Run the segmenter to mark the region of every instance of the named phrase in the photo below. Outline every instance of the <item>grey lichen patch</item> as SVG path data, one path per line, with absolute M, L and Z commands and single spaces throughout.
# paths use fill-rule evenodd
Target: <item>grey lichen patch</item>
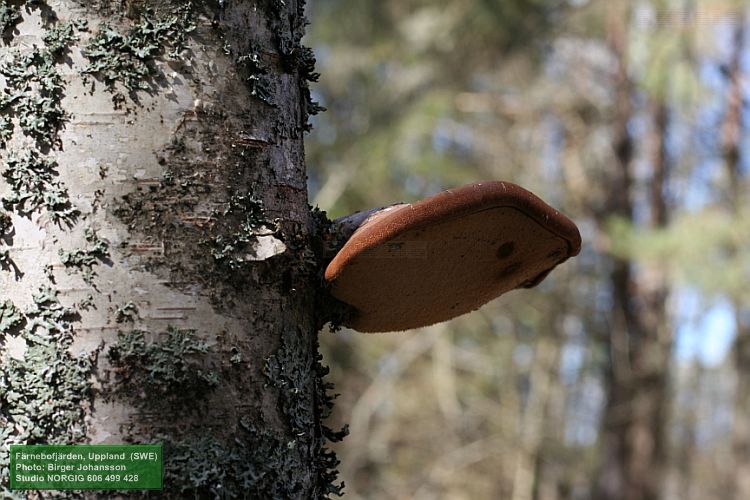
M 84 236 L 89 245 L 87 248 L 68 251 L 60 249 L 59 253 L 62 264 L 68 269 L 74 269 L 82 273 L 84 281 L 88 284 L 92 286 L 95 275 L 94 266 L 101 262 L 109 262 L 109 242 L 105 239 L 100 237 L 93 229 L 87 228 L 84 233 Z
M 115 310 L 115 321 L 118 323 L 130 322 L 134 322 L 138 315 L 138 309 L 135 303 L 131 301 L 117 307 Z
M 5 154 L 5 167 L 2 174 L 11 188 L 10 194 L 0 198 L 0 204 L 5 208 L 27 217 L 36 211 L 46 210 L 50 220 L 59 226 L 73 226 L 80 212 L 72 206 L 66 188 L 57 179 L 57 163 L 48 155 L 51 149 L 60 147 L 59 134 L 67 118 L 61 104 L 64 93 L 64 81 L 55 66 L 66 47 L 76 39 L 73 26 L 81 28 L 83 24 L 74 22 L 50 28 L 43 38 L 47 46 L 42 48 L 35 46 L 25 51 L 17 49 L 9 51 L 10 57 L 0 65 L 0 72 L 5 84 L 0 91 L 0 151 L 4 150 L 18 130 L 32 141 L 21 153 L 11 151 Z M 13 25 L 21 20 L 21 4 L 28 8 L 43 7 L 43 2 L 30 0 L 11 4 L 4 1 L 0 4 L 0 17 Z M 23 272 L 15 265 L 8 250 L 0 250 L 0 270 L 15 271 L 16 280 L 23 276 Z M 9 220 L 0 212 L 0 236 L 6 244 L 12 241 L 8 236 L 13 232 Z M 48 21 L 55 18 L 50 10 L 47 14 Z
M 271 12 L 269 23 L 271 29 L 274 34 L 276 43 L 284 65 L 287 68 L 297 70 L 300 76 L 299 81 L 300 91 L 304 101 L 304 112 L 302 118 L 301 129 L 307 132 L 310 128 L 308 121 L 309 116 L 314 115 L 325 109 L 312 99 L 308 82 L 317 82 L 320 75 L 315 70 L 316 61 L 312 49 L 303 45 L 302 41 L 307 23 L 305 12 L 305 0 L 297 1 L 297 9 L 295 15 L 291 16 L 284 15 L 285 8 L 283 0 L 275 0 L 278 5 Z
M 263 372 L 269 383 L 281 391 L 281 399 L 284 413 L 287 417 L 293 434 L 297 435 L 304 434 L 315 423 L 310 410 L 313 406 L 312 396 L 315 392 L 311 389 L 314 383 L 312 358 L 307 354 L 303 336 L 296 332 L 285 332 L 282 338 L 281 344 L 277 352 L 266 359 Z
M 268 430 L 266 426 L 259 428 L 250 424 L 247 419 L 241 418 L 234 442 L 224 443 L 210 436 L 202 434 L 176 442 L 165 436 L 165 491 L 173 492 L 174 498 L 203 498 L 210 499 L 239 498 L 286 499 L 301 498 L 305 489 L 304 479 L 301 474 L 294 444 L 285 440 L 281 435 Z M 320 495 L 313 495 L 306 498 L 326 498 Z
M 326 443 L 340 441 L 349 432 L 346 427 L 339 431 L 334 431 L 321 423 L 331 414 L 334 397 L 328 394 L 333 385 L 323 381 L 328 369 L 321 364 L 321 356 L 318 354 L 314 357 L 302 334 L 294 331 L 285 331 L 281 340 L 281 344 L 276 353 L 265 360 L 264 373 L 270 385 L 280 390 L 281 408 L 292 433 L 297 438 L 288 444 L 304 455 L 310 457 L 315 466 L 316 498 L 327 498 L 332 494 L 340 496 L 345 485 L 336 483 L 338 461 L 334 452 L 326 448 Z
M 12 234 L 13 228 L 12 220 L 9 214 L 1 210 L 0 211 L 0 242 L 3 246 L 7 244 Z M 14 269 L 13 262 L 10 255 L 10 251 L 7 249 L 0 249 L 0 270 L 7 271 Z
M 301 77 L 301 92 L 303 97 L 305 114 L 303 130 L 308 132 L 311 128 L 308 118 L 325 110 L 325 108 L 312 98 L 309 82 L 317 82 L 320 76 L 315 70 L 316 59 L 311 48 L 304 46 L 300 44 L 296 58 L 296 63 L 299 69 Z
M 96 363 L 96 352 L 75 357 L 70 351 L 73 340 L 72 322 L 78 319 L 77 311 L 61 304 L 56 291 L 44 286 L 32 296 L 33 304 L 22 312 L 8 300 L 0 304 L 0 338 L 3 342 L 0 378 L 0 497 L 14 497 L 7 489 L 9 473 L 9 444 L 58 444 L 81 442 L 85 435 L 84 419 L 91 402 L 92 392 L 91 381 Z M 64 186 L 57 180 L 57 163 L 47 155 L 50 150 L 59 146 L 59 132 L 68 118 L 61 105 L 65 83 L 56 68 L 56 59 L 76 37 L 71 29 L 53 29 L 43 38 L 47 47 L 8 51 L 11 56 L 0 65 L 4 84 L 0 92 L 0 149 L 4 149 L 18 130 L 29 140 L 23 152 L 6 152 L 2 174 L 12 192 L 0 200 L 4 208 L 25 217 L 44 209 L 52 221 L 60 225 L 72 225 L 78 215 Z M 31 8 L 41 6 L 39 1 L 11 2 L 0 0 L 0 29 L 5 40 L 12 38 L 12 30 L 22 19 L 21 7 Z M 11 219 L 7 213 L 0 211 L 0 239 L 9 244 L 13 230 Z M 17 277 L 23 275 L 12 263 L 8 249 L 0 252 L 0 268 L 16 270 Z
M 275 87 L 274 81 L 262 60 L 259 49 L 251 46 L 251 52 L 237 57 L 235 61 L 238 67 L 243 75 L 252 96 L 258 99 L 262 102 L 271 106 L 276 106 L 274 99 Z
M 166 13 L 158 13 L 149 8 L 144 10 L 139 21 L 132 26 L 126 34 L 116 31 L 107 23 L 100 24 L 96 34 L 84 47 L 83 52 L 89 63 L 83 71 L 83 75 L 90 75 L 102 81 L 113 95 L 113 100 L 118 107 L 124 102 L 125 96 L 117 87 L 118 82 L 128 92 L 131 98 L 136 99 L 138 91 L 151 91 L 158 73 L 154 62 L 158 57 L 165 56 L 177 59 L 187 47 L 187 35 L 195 29 L 192 2 L 185 2 Z
M 60 333 L 63 332 L 71 333 L 70 323 L 78 318 L 78 315 L 74 308 L 64 306 L 59 300 L 58 296 L 60 292 L 44 285 L 36 293 L 32 295 L 33 303 L 25 312 L 27 318 L 30 318 L 30 331 L 29 335 L 33 335 L 36 328 L 40 326 L 43 330 Z
M 9 116 L 15 116 L 21 129 L 25 135 L 33 138 L 41 149 L 47 149 L 57 145 L 59 132 L 67 118 L 61 104 L 64 88 L 63 80 L 56 68 L 55 56 L 45 48 L 34 47 L 30 52 L 22 53 L 16 50 L 10 60 L 0 66 L 0 74 L 6 79 L 6 86 L 0 95 L 0 115 L 5 116 L 2 125 L 3 135 L 7 140 L 12 123 Z M 59 38 L 58 43 L 64 43 Z
M 43 41 L 48 52 L 54 57 L 60 57 L 67 51 L 71 43 L 79 40 L 78 32 L 88 30 L 88 22 L 84 19 L 58 24 L 48 29 L 43 36 Z
M 85 298 L 81 299 L 77 304 L 76 302 L 76 308 L 81 311 L 87 311 L 91 309 L 96 309 L 94 298 L 93 294 L 88 294 Z
M 230 362 L 235 365 L 241 364 L 243 362 L 243 358 L 242 353 L 238 347 L 234 346 L 230 349 Z
M 7 66 L 0 67 L 0 72 L 7 78 L 9 90 L 13 87 L 18 89 L 26 85 L 26 89 L 18 90 L 4 99 L 2 103 L 3 109 L 12 108 L 12 112 L 18 117 L 19 124 L 24 134 L 33 137 L 41 147 L 52 147 L 57 136 L 57 132 L 61 127 L 66 117 L 64 112 L 59 104 L 60 96 L 54 94 L 59 92 L 61 88 L 56 86 L 61 82 L 55 80 L 59 75 L 55 72 L 45 77 L 37 78 L 36 69 L 45 72 L 50 66 L 42 59 L 38 61 L 46 66 L 25 68 L 33 70 L 12 74 Z M 28 62 L 41 52 L 35 52 L 24 56 L 22 63 Z M 40 86 L 31 90 L 34 80 L 39 80 Z M 6 117 L 5 130 L 9 128 Z M 24 82 L 23 86 L 18 84 Z
M 28 216 L 33 212 L 45 209 L 53 222 L 59 225 L 73 225 L 79 213 L 71 204 L 67 191 L 57 179 L 57 164 L 47 153 L 51 148 L 59 147 L 59 132 L 68 118 L 61 105 L 64 92 L 64 82 L 56 67 L 56 58 L 64 51 L 65 47 L 76 39 L 72 23 L 51 28 L 43 38 L 48 47 L 34 47 L 28 51 L 13 50 L 9 59 L 0 65 L 0 73 L 6 82 L 0 93 L 0 147 L 4 146 L 14 135 L 16 128 L 34 141 L 36 147 L 28 147 L 21 153 L 10 152 L 5 159 L 5 168 L 2 174 L 10 185 L 11 194 L 1 199 L 4 208 L 14 210 L 21 215 Z
M 0 0 L 0 36 L 4 38 L 8 37 L 14 28 L 22 19 L 20 9 L 17 3 L 6 0 Z
M 2 340 L 6 334 L 15 333 L 15 329 L 23 323 L 25 318 L 20 310 L 10 301 L 10 300 L 6 300 L 0 303 L 0 340 Z
M 57 162 L 53 159 L 43 155 L 32 147 L 20 154 L 10 153 L 5 161 L 6 168 L 2 173 L 13 193 L 2 198 L 2 203 L 5 209 L 14 210 L 21 215 L 28 216 L 33 212 L 45 209 L 53 223 L 72 225 L 79 214 L 78 210 L 72 206 L 67 190 L 60 182 L 55 179 L 57 172 Z
M 215 221 L 211 230 L 215 235 L 203 239 L 200 244 L 208 247 L 213 257 L 218 264 L 232 271 L 236 271 L 245 268 L 254 261 L 265 260 L 265 255 L 259 255 L 260 239 L 276 232 L 274 224 L 268 221 L 261 203 L 248 195 L 235 194 L 231 196 L 225 208 L 213 211 L 211 219 Z M 268 254 L 273 254 L 273 250 L 269 250 Z
M 13 122 L 10 116 L 6 114 L 0 114 L 0 148 L 3 148 L 9 139 L 13 136 L 14 126 Z M 7 99 L 2 95 L 0 95 L 0 113 L 7 108 Z
M 10 271 L 13 267 L 13 263 L 12 259 L 8 250 L 2 250 L 0 253 L 0 269 L 6 271 Z
M 0 93 L 0 149 L 14 135 L 14 116 L 24 135 L 31 137 L 35 140 L 38 147 L 45 150 L 59 145 L 58 135 L 67 118 L 61 105 L 64 89 L 64 81 L 55 66 L 70 44 L 78 39 L 75 30 L 81 31 L 86 29 L 86 23 L 80 20 L 56 25 L 48 29 L 43 36 L 45 47 L 34 46 L 30 51 L 24 52 L 17 49 L 11 52 L 12 57 L 0 65 L 0 73 L 5 79 L 5 85 Z M 17 24 L 21 19 L 20 9 L 0 0 L 0 25 L 5 19 Z M 38 5 L 42 2 L 25 2 L 29 5 Z
M 9 214 L 1 210 L 0 211 L 0 238 L 4 237 L 11 232 L 13 226 L 12 224 L 12 220 Z
M 118 342 L 109 348 L 107 356 L 113 368 L 115 379 L 112 383 L 113 392 L 124 395 L 147 407 L 182 406 L 194 404 L 197 398 L 203 398 L 220 384 L 221 378 L 217 371 L 207 366 L 208 345 L 197 337 L 194 331 L 178 329 L 170 326 L 159 341 L 150 342 L 146 341 L 146 332 L 138 330 L 118 334 Z
M 74 356 L 69 350 L 73 340 L 71 324 L 77 317 L 75 311 L 59 303 L 56 291 L 43 287 L 33 297 L 33 305 L 23 312 L 7 301 L 0 305 L 0 337 L 13 335 L 23 340 L 25 347 L 22 357 L 5 356 L 0 374 L 0 489 L 2 495 L 11 495 L 7 490 L 9 471 L 9 444 L 67 444 L 81 442 L 85 435 L 84 416 L 91 402 L 92 392 L 91 379 L 96 362 L 96 354 Z

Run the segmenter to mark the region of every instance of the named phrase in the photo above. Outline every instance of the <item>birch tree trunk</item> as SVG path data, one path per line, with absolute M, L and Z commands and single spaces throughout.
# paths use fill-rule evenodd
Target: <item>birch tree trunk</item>
M 309 95 L 307 80 L 314 79 L 312 52 L 300 44 L 305 24 L 303 0 L 224 1 L 192 3 L 179 1 L 1 1 L 0 20 L 4 43 L 0 47 L 0 133 L 3 167 L 0 189 L 0 417 L 2 488 L 7 488 L 9 445 L 19 443 L 165 443 L 165 490 L 167 497 L 320 498 L 337 491 L 334 455 L 325 449 L 325 441 L 342 437 L 320 424 L 331 409 L 317 350 L 319 261 L 314 240 L 324 219 L 310 212 L 307 201 L 303 140 L 309 114 L 318 110 Z

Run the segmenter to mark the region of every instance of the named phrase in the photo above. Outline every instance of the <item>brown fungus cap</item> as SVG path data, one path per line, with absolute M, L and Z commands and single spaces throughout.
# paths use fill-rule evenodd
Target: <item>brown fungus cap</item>
M 577 228 L 573 222 L 530 192 L 512 183 L 493 181 L 473 184 L 445 191 L 413 204 L 401 204 L 374 211 L 358 227 L 326 268 L 325 277 L 333 296 L 354 308 L 354 314 L 343 324 L 361 332 L 400 331 L 429 325 L 448 320 L 476 309 L 507 291 L 535 286 L 556 266 L 580 251 L 581 239 Z

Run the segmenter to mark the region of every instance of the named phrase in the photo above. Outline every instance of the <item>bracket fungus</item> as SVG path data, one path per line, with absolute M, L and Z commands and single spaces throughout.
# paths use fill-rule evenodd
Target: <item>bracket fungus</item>
M 335 221 L 344 236 L 351 234 L 326 268 L 324 276 L 333 297 L 352 307 L 352 314 L 343 321 L 343 325 L 362 332 L 402 331 L 442 322 L 474 310 L 504 293 L 517 288 L 530 288 L 541 282 L 553 268 L 579 252 L 581 244 L 579 231 L 573 222 L 530 192 L 512 183 L 495 181 L 472 184 L 448 190 L 412 204 L 400 204 L 351 215 Z

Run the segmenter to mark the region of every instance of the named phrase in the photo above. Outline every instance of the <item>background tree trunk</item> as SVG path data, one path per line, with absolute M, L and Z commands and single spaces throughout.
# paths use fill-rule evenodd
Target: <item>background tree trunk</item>
M 551 397 L 553 385 L 553 380 L 559 370 L 560 343 L 550 335 L 546 335 L 537 342 L 534 362 L 529 375 L 529 392 L 526 403 L 521 416 L 519 447 L 517 454 L 513 486 L 512 500 L 532 500 L 539 497 L 538 490 L 540 481 L 539 472 L 539 462 L 541 458 L 545 433 L 545 421 L 549 416 L 547 410 Z M 555 332 L 554 323 L 549 321 L 550 331 Z
M 4 142 L 0 258 L 2 264 L 0 312 L 0 423 L 3 489 L 7 484 L 7 446 L 16 443 L 165 443 L 165 493 L 170 496 L 289 498 L 324 497 L 335 490 L 335 456 L 324 448 L 325 440 L 341 437 L 321 425 L 331 406 L 317 352 L 316 299 L 319 263 L 313 240 L 321 218 L 312 216 L 307 203 L 303 140 L 309 113 L 318 110 L 308 95 L 307 80 L 313 78 L 313 53 L 300 44 L 305 24 L 303 1 L 161 2 L 4 2 L 4 31 L 0 141 Z
M 750 323 L 748 320 L 747 307 L 739 297 L 732 297 L 732 305 L 734 312 L 735 339 L 732 349 L 733 362 L 736 373 L 736 384 L 732 430 L 732 449 L 733 465 L 728 469 L 731 471 L 729 489 L 732 498 L 741 499 L 750 496 Z M 741 59 L 744 51 L 746 28 L 743 13 L 738 10 L 735 14 L 735 25 L 732 41 L 732 55 L 727 68 L 727 95 L 726 110 L 722 126 L 722 154 L 726 169 L 728 209 L 733 217 L 741 218 L 742 196 L 746 193 L 742 170 L 742 154 L 741 150 L 743 99 Z M 741 249 L 733 245 L 726 251 L 735 260 Z
M 666 429 L 671 338 L 666 310 L 666 302 L 669 292 L 665 273 L 655 265 L 644 266 L 636 273 L 632 259 L 612 255 L 611 283 L 613 294 L 609 346 L 610 362 L 606 379 L 608 399 L 604 410 L 602 444 L 604 457 L 595 492 L 595 498 L 614 500 L 654 500 L 660 497 L 665 475 L 666 453 Z M 607 217 L 615 217 L 634 225 L 638 223 L 633 208 L 635 189 L 633 175 L 633 140 L 631 132 L 633 85 L 628 74 L 627 61 L 628 33 L 622 19 L 629 19 L 629 9 L 625 6 L 619 16 L 614 14 L 610 26 L 610 44 L 617 63 L 616 82 L 617 98 L 614 121 L 615 135 L 613 147 L 617 166 L 609 183 L 610 205 L 607 209 Z M 668 123 L 668 114 L 662 89 L 653 102 L 651 113 L 653 122 L 651 163 L 652 173 L 648 186 L 649 228 L 659 229 L 666 227 L 668 215 L 665 195 L 668 165 L 665 146 Z M 612 223 L 609 218 L 599 223 Z

